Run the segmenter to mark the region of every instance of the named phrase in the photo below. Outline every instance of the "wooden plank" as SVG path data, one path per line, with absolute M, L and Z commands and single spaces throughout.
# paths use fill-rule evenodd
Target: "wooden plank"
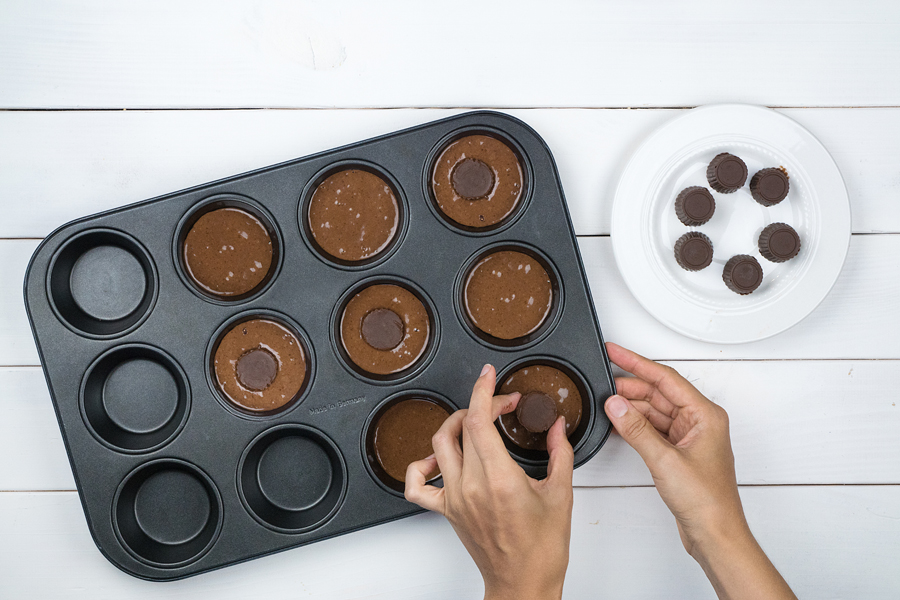
M 900 236 L 894 235 L 852 236 L 850 251 L 842 273 L 829 295 L 811 315 L 789 330 L 772 338 L 748 344 L 721 346 L 688 339 L 668 329 L 649 315 L 632 297 L 616 267 L 609 237 L 580 238 L 580 248 L 605 338 L 622 344 L 656 359 L 773 359 L 900 358 L 900 325 L 895 308 L 900 297 L 900 280 L 884 275 L 897 272 L 900 265 Z M 0 340 L 0 365 L 38 365 L 38 359 L 25 313 L 21 289 L 18 282 L 23 281 L 27 263 L 37 244 L 34 240 L 0 240 L 0 278 L 13 284 L 0 288 Z
M 303 110 L 225 111 L 0 112 L 0 200 L 7 215 L 0 223 L 0 238 L 43 237 L 60 225 L 75 218 L 447 116 L 458 110 L 308 111 Z M 530 124 L 544 137 L 556 158 L 573 222 L 579 235 L 609 235 L 612 202 L 619 175 L 630 157 L 647 135 L 681 110 L 534 110 L 508 111 Z M 851 199 L 853 232 L 900 232 L 900 109 L 797 109 L 782 111 L 811 130 L 832 153 L 845 178 Z
M 165 585 L 143 581 L 122 573 L 104 559 L 91 542 L 76 494 L 65 493 L 0 493 L 0 579 L 4 595 L 13 598 L 221 598 L 355 598 L 428 599 L 480 597 L 480 575 L 444 518 L 435 514 L 422 515 Z M 900 486 L 837 487 L 744 487 L 741 492 L 748 519 L 761 544 L 800 598 L 890 598 L 900 589 L 900 572 L 895 568 L 900 532 Z M 683 550 L 671 515 L 652 488 L 576 489 L 570 562 L 564 598 L 716 598 L 700 569 Z
M 750 12 L 743 4 L 698 0 L 687 5 L 658 0 L 638 3 L 520 2 L 515 7 L 467 0 L 439 14 L 402 0 L 376 3 L 195 2 L 188 5 L 167 3 L 57 2 L 6 2 L 0 24 L 0 107 L 130 107 L 535 106 L 684 106 L 735 100 L 778 106 L 822 106 L 897 105 L 900 81 L 884 74 L 900 72 L 900 9 L 896 2 L 755 2 Z
M 900 428 L 900 405 L 895 393 L 900 385 L 900 364 L 896 361 L 678 361 L 669 363 L 729 412 L 739 482 L 743 484 L 900 484 L 900 446 L 896 442 L 896 433 Z M 0 422 L 0 490 L 73 490 L 75 486 L 47 389 L 40 368 L 0 368 L 0 408 L 5 416 Z M 648 472 L 638 455 L 614 434 L 596 457 L 575 472 L 576 486 L 618 486 L 653 485 Z

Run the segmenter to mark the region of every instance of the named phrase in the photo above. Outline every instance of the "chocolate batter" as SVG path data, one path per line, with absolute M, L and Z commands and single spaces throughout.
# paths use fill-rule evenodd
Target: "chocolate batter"
M 553 298 L 552 282 L 546 270 L 535 258 L 518 251 L 499 251 L 490 254 L 477 263 L 467 276 L 464 293 L 464 303 L 468 316 L 477 328 L 494 337 L 506 340 L 520 338 L 538 329 L 549 313 Z
M 432 190 L 439 209 L 451 220 L 462 225 L 474 228 L 484 228 L 494 226 L 512 213 L 519 203 L 524 190 L 524 176 L 522 167 L 516 155 L 509 146 L 497 139 L 486 135 L 471 135 L 459 139 L 447 146 L 436 161 L 432 177 Z
M 236 208 L 229 207 L 212 210 L 201 216 L 190 229 L 183 242 L 182 253 L 185 269 L 189 277 L 204 291 L 217 297 L 226 298 L 247 294 L 261 284 L 273 266 L 273 246 L 271 237 L 262 222 L 249 212 Z
M 505 394 L 520 392 L 523 396 L 522 400 L 534 393 L 545 395 L 554 401 L 557 413 L 565 417 L 566 434 L 570 436 L 579 425 L 582 415 L 582 397 L 575 382 L 559 369 L 546 365 L 531 365 L 515 371 L 506 378 L 500 387 L 499 392 Z M 499 418 L 500 433 L 522 448 L 529 449 L 546 450 L 546 433 L 529 431 L 520 421 L 516 413 L 507 413 Z
M 351 360 L 362 369 L 373 374 L 384 375 L 400 372 L 412 366 L 424 353 L 430 340 L 430 320 L 424 304 L 409 290 L 395 284 L 376 284 L 365 288 L 355 295 L 348 303 L 341 318 L 341 341 Z M 398 336 L 397 321 L 402 327 L 402 336 Z M 393 317 L 385 313 L 393 313 Z
M 395 237 L 399 223 L 399 204 L 394 192 L 388 182 L 371 172 L 359 169 L 346 169 L 331 175 L 318 186 L 311 199 L 308 211 L 308 223 L 315 241 L 324 252 L 337 259 L 352 262 L 361 261 L 375 256 L 384 250 Z
M 307 375 L 306 353 L 301 341 L 290 329 L 278 322 L 267 318 L 260 318 L 239 323 L 226 332 L 219 342 L 214 354 L 214 370 L 217 384 L 226 397 L 242 409 L 254 412 L 266 412 L 280 409 L 296 398 L 303 388 Z
M 374 437 L 374 451 L 378 461 L 389 476 L 398 481 L 405 482 L 405 474 L 409 464 L 433 454 L 431 439 L 445 421 L 450 415 L 443 407 L 430 400 L 412 398 L 400 401 L 389 408 L 377 421 Z M 433 479 L 441 473 L 436 467 L 427 479 Z

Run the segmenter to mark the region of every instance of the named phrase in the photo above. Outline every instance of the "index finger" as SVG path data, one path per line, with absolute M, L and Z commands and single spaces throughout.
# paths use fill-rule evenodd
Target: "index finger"
M 494 413 L 495 399 L 493 394 L 496 381 L 496 373 L 492 365 L 485 365 L 481 375 L 474 385 L 473 390 L 464 424 L 464 445 L 470 445 L 478 455 L 484 469 L 489 469 L 495 466 L 504 465 L 508 462 L 513 462 L 494 424 L 496 417 Z M 511 400 L 507 403 L 506 410 L 510 406 L 514 406 L 515 401 Z
M 606 342 L 607 352 L 611 361 L 619 367 L 656 387 L 675 406 L 682 407 L 700 399 L 708 401 L 696 388 L 673 369 L 650 360 L 638 354 L 611 342 Z

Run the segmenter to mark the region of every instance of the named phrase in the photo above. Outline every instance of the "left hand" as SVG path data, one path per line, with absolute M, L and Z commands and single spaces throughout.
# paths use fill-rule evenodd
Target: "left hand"
M 511 458 L 494 424 L 498 417 L 515 409 L 520 397 L 518 393 L 493 397 L 497 375 L 491 365 L 486 365 L 475 384 L 468 409 L 455 412 L 433 437 L 434 456 L 410 464 L 407 471 L 405 495 L 408 500 L 445 516 L 476 563 L 484 578 L 486 599 L 517 598 L 560 598 L 568 562 L 573 500 L 572 477 L 574 454 L 566 436 L 564 418 L 560 417 L 548 431 L 547 446 L 550 455 L 547 478 L 540 481 L 530 478 Z M 443 476 L 444 488 L 427 485 L 425 480 L 438 466 Z M 462 433 L 462 448 L 458 441 Z

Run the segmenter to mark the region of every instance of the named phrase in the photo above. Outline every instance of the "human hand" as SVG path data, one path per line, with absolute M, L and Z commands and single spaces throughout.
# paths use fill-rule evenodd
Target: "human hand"
M 433 437 L 434 456 L 410 464 L 407 471 L 405 495 L 408 500 L 445 516 L 476 563 L 484 578 L 486 599 L 539 599 L 560 598 L 567 567 L 573 502 L 572 477 L 574 453 L 565 433 L 564 418 L 560 417 L 548 431 L 547 446 L 550 454 L 547 479 L 539 481 L 528 477 L 509 455 L 494 423 L 499 416 L 516 409 L 520 394 L 493 396 L 497 375 L 491 365 L 486 365 L 474 386 L 468 409 L 455 412 Z M 443 476 L 443 488 L 427 485 L 425 480 L 438 466 Z M 462 448 L 458 441 L 462 433 Z
M 729 432 L 728 416 L 724 409 L 709 400 L 672 368 L 654 362 L 612 343 L 606 343 L 607 351 L 611 362 L 637 377 L 615 379 L 619 395 L 610 397 L 605 404 L 605 411 L 622 438 L 637 451 L 648 467 L 661 497 L 675 517 L 682 542 L 688 553 L 700 563 L 720 598 L 795 598 L 790 589 L 754 539 L 746 520 L 738 491 Z

